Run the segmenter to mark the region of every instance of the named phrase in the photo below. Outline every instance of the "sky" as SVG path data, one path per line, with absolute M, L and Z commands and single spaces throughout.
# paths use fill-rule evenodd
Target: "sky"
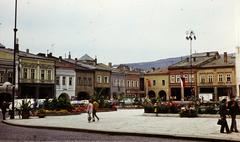
M 111 62 L 114 64 L 129 63 L 153 61 L 161 59 L 182 56 L 190 54 L 190 43 L 186 38 L 186 32 L 190 30 L 194 30 L 197 39 L 192 42 L 192 49 L 193 53 L 198 52 L 216 51 L 222 52 L 234 53 L 236 46 L 239 46 L 239 14 L 240 4 L 239 0 L 18 0 L 17 35 L 19 40 L 20 50 L 24 50 L 28 49 L 33 53 L 47 53 L 52 52 L 54 56 L 60 56 L 64 57 L 71 53 L 72 58 L 79 58 L 85 54 L 87 54 L 94 58 L 97 57 L 98 62 L 106 63 Z M 9 48 L 13 47 L 14 9 L 14 4 L 15 0 L 0 0 L 0 43 Z

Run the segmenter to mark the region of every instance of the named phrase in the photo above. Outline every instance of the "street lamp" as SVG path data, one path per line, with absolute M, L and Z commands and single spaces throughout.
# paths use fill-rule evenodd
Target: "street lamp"
M 17 0 L 15 0 L 15 16 L 14 31 L 14 45 L 13 60 L 13 80 L 12 85 L 13 83 L 12 92 L 12 111 L 10 117 L 10 119 L 14 119 L 14 101 L 15 95 L 16 79 L 16 59 L 17 45 L 17 43 L 18 45 L 16 36 L 17 28 L 16 29 L 17 21 Z
M 191 78 L 190 82 L 191 80 L 190 85 L 190 89 L 191 97 L 193 95 L 192 80 L 192 40 L 196 40 L 196 38 L 195 34 L 193 30 L 189 30 L 191 31 L 187 31 L 186 34 L 186 39 L 190 41 L 190 71 L 191 69 L 190 75 L 190 80 Z

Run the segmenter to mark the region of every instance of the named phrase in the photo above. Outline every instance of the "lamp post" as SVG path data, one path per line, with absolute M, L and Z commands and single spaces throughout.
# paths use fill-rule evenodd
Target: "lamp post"
M 191 97 L 193 95 L 192 80 L 193 79 L 192 76 L 192 40 L 196 40 L 196 38 L 195 34 L 193 30 L 189 30 L 191 31 L 187 31 L 186 34 L 186 39 L 190 41 L 190 60 L 189 58 L 190 64 L 190 89 Z
M 16 36 L 17 28 L 16 29 L 17 21 L 17 0 L 15 0 L 15 16 L 14 31 L 14 45 L 13 60 L 13 80 L 12 85 L 13 83 L 12 94 L 12 111 L 10 117 L 10 119 L 14 119 L 14 103 L 15 95 L 16 79 L 16 59 L 17 45 L 17 43 L 18 45 Z

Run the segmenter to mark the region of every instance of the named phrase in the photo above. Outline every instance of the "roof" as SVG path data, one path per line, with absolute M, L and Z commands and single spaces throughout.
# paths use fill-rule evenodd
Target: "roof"
M 216 59 L 220 58 L 220 56 L 217 51 L 216 53 L 214 50 L 214 52 L 210 52 L 196 53 L 192 55 L 192 66 L 190 60 L 189 61 L 189 57 L 188 57 L 183 60 L 176 63 L 177 64 L 170 65 L 168 69 L 183 68 L 190 68 L 191 66 L 194 67 L 199 67 L 203 65 Z
M 103 70 L 111 71 L 111 68 L 108 66 L 102 63 L 98 63 L 96 66 L 96 69 Z
M 79 60 L 84 61 L 94 61 L 94 59 L 88 55 L 86 54 L 79 59 Z
M 18 54 L 18 56 L 25 57 L 29 58 L 42 59 L 46 60 L 48 58 L 41 56 L 39 56 L 34 54 L 21 51 L 19 51 Z M 10 48 L 0 48 L 0 51 L 7 52 L 5 53 L 13 54 L 14 50 Z
M 163 69 L 159 68 L 161 69 L 156 69 L 152 71 L 146 73 L 145 75 L 155 75 L 168 74 L 168 69 L 166 68 L 161 68 Z
M 63 59 L 66 61 L 74 64 L 78 66 L 75 66 L 78 68 L 76 69 L 85 70 L 92 70 L 96 69 L 94 66 L 86 64 L 84 64 L 76 60 L 70 59 Z
M 0 48 L 5 48 L 5 46 L 4 45 L 0 43 Z
M 222 55 L 221 58 L 219 58 L 211 62 L 205 64 L 200 67 L 207 68 L 209 68 L 214 67 L 212 68 L 219 67 L 231 67 L 235 66 L 235 57 L 233 56 L 227 56 L 227 60 L 225 63 L 224 58 Z

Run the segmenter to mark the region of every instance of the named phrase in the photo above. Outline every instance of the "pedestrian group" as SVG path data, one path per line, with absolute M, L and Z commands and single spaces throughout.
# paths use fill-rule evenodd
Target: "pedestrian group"
M 95 119 L 96 117 L 99 122 L 99 117 L 97 116 L 97 112 L 99 105 L 97 101 L 93 99 L 91 99 L 90 98 L 89 103 L 87 107 L 88 119 L 89 124 L 90 123 L 92 119 L 93 122 L 95 122 Z
M 221 101 L 219 110 L 220 118 L 218 121 L 218 124 L 221 125 L 220 132 L 220 133 L 224 133 L 225 128 L 226 129 L 226 133 L 228 134 L 232 132 L 238 132 L 236 120 L 236 116 L 239 112 L 239 108 L 238 103 L 233 96 L 229 102 L 228 103 L 226 99 L 224 99 Z M 228 124 L 226 119 L 228 114 L 228 116 L 231 116 L 231 125 L 229 130 Z

